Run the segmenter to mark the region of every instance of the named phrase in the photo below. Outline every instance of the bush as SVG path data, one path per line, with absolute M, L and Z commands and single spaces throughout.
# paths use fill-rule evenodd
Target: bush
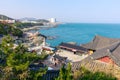
M 96 72 L 94 73 L 90 71 L 83 67 L 80 68 L 80 69 L 74 72 L 74 79 L 77 80 L 117 80 L 115 77 L 110 74 L 106 74 L 103 72 Z M 77 74 L 78 73 L 80 74 Z
M 24 34 L 23 33 L 20 29 L 16 28 L 13 26 L 9 24 L 6 24 L 0 23 L 0 34 L 6 35 L 11 34 L 14 36 L 16 36 L 20 37 Z

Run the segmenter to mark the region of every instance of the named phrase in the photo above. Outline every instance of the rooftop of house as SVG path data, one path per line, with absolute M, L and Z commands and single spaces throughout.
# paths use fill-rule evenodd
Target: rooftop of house
M 53 57 L 61 61 L 63 61 L 67 59 L 67 57 L 63 57 L 58 55 L 59 54 L 55 54 Z
M 82 51 L 86 52 L 87 50 L 87 49 L 81 46 L 76 45 L 67 43 L 63 43 L 63 42 L 58 46 L 61 47 L 65 47 L 70 49 L 74 49 L 78 51 L 80 51 L 78 50 Z
M 46 80 L 53 80 L 57 77 L 59 76 L 59 70 L 49 70 L 46 72 L 47 73 L 43 75 L 43 79 Z
M 101 49 L 97 51 L 93 54 L 88 57 L 90 57 L 94 60 L 96 60 L 107 56 L 107 57 L 111 58 L 114 62 L 114 63 L 120 67 L 120 43 L 119 43 L 117 44 L 116 44 L 112 46 Z M 113 48 L 113 46 L 114 46 L 114 47 Z
M 46 64 L 45 66 L 43 62 L 41 61 L 43 60 L 38 60 L 36 61 L 35 61 L 29 65 L 29 69 L 32 70 L 37 70 L 41 68 L 46 68 Z
M 90 48 L 95 49 L 97 50 L 91 55 L 81 61 L 75 62 L 74 61 L 73 65 L 76 65 L 76 68 L 78 64 L 78 68 L 79 66 L 81 63 L 81 62 L 86 61 L 91 61 L 92 59 L 92 61 L 100 59 L 105 57 L 109 57 L 111 60 L 112 58 L 112 60 L 116 65 L 120 67 L 120 39 L 115 39 L 107 38 L 99 36 L 96 36 L 93 41 L 83 46 L 89 49 L 92 49 Z
M 88 49 L 98 50 L 109 46 L 113 45 L 118 42 L 120 42 L 120 39 L 109 38 L 97 35 L 96 35 L 92 41 L 86 44 L 82 44 L 81 46 Z

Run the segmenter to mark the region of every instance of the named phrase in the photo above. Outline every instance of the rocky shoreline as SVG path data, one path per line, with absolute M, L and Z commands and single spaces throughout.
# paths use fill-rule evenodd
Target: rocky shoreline
M 56 27 L 60 24 L 62 23 L 57 22 L 55 23 L 49 23 L 42 26 L 34 26 L 27 28 L 23 28 L 22 31 L 25 31 L 36 30 L 36 31 L 41 29 L 44 28 L 51 28 Z

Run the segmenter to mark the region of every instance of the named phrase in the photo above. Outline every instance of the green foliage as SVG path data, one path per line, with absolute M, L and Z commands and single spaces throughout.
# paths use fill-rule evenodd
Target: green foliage
M 41 60 L 43 60 L 47 58 L 48 56 L 48 54 L 44 51 L 42 51 L 42 53 L 40 55 Z
M 23 33 L 20 29 L 16 28 L 14 28 L 12 29 L 12 33 L 14 36 L 18 36 L 21 37 Z
M 13 41 L 11 37 L 9 36 L 7 36 L 3 38 L 2 43 L 0 46 L 0 54 L 1 58 L 5 60 L 6 62 L 5 61 L 4 65 L 0 65 L 0 69 L 2 70 L 2 74 L 0 74 L 1 78 L 0 76 L 0 80 L 28 80 L 26 79 L 31 80 L 38 80 L 36 79 L 41 78 L 42 75 L 46 72 L 47 68 L 44 69 L 44 68 L 37 71 L 35 71 L 29 70 L 29 65 L 35 61 L 41 59 L 40 56 L 39 56 L 35 53 L 31 53 L 27 51 L 27 48 L 20 44 L 21 45 L 19 45 L 15 48 L 13 48 Z
M 74 80 L 72 78 L 72 74 L 71 67 L 70 63 L 68 63 L 67 70 L 67 76 L 66 80 Z
M 8 35 L 9 36 L 6 36 L 2 38 L 2 42 L 1 44 L 0 51 L 1 49 L 3 53 L 7 55 L 6 56 L 10 53 L 12 52 L 13 43 L 13 39 Z
M 71 66 L 69 62 L 67 68 L 66 68 L 63 66 L 60 70 L 59 77 L 54 80 L 73 80 L 72 76 L 71 67 Z
M 115 77 L 109 74 L 105 74 L 104 72 L 94 72 L 96 73 L 91 72 L 85 68 L 83 67 L 82 67 L 78 70 L 73 73 L 75 74 L 72 74 L 71 67 L 70 62 L 67 67 L 66 69 L 64 66 L 60 69 L 59 77 L 54 80 L 117 80 Z
M 8 35 L 9 34 L 13 34 L 11 35 L 21 37 L 23 33 L 20 29 L 14 27 L 13 25 L 0 23 L 0 34 Z
M 36 71 L 32 71 L 31 70 L 30 75 L 28 79 L 29 80 L 43 80 L 42 77 L 42 75 L 46 73 L 47 69 L 48 68 L 42 69 L 40 67 L 40 69 Z
M 40 23 L 25 23 L 18 22 L 14 23 L 14 25 L 15 26 L 22 29 L 25 28 L 31 27 L 34 26 L 39 26 L 44 24 Z
M 116 78 L 109 74 L 105 74 L 104 72 L 94 72 L 96 73 L 91 72 L 85 68 L 83 67 L 82 66 L 79 70 L 74 72 L 74 73 L 78 72 L 76 73 L 79 73 L 79 77 L 77 74 L 77 79 L 75 74 L 74 75 L 74 79 L 79 80 L 118 80 Z

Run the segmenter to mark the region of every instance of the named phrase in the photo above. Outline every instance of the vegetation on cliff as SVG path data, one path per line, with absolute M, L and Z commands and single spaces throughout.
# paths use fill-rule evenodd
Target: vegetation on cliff
M 42 75 L 45 74 L 45 73 L 47 69 L 47 67 L 43 68 L 39 68 L 38 70 L 31 70 L 29 67 L 34 61 L 43 59 L 43 56 L 41 59 L 41 56 L 40 56 L 35 53 L 28 52 L 27 48 L 20 44 L 21 45 L 18 45 L 15 49 L 13 44 L 15 43 L 14 42 L 13 39 L 9 36 L 5 36 L 5 38 L 4 36 L 1 44 L 0 47 L 0 80 L 42 80 Z
M 42 26 L 44 24 L 42 23 L 25 23 L 17 22 L 13 24 L 15 25 L 13 26 L 17 26 L 16 27 L 21 29 L 26 28 L 32 27 L 35 26 Z
M 24 34 L 23 33 L 19 28 L 17 28 L 10 24 L 5 23 L 4 25 L 4 23 L 0 23 L 0 34 L 6 35 L 11 34 L 11 35 L 20 37 Z

